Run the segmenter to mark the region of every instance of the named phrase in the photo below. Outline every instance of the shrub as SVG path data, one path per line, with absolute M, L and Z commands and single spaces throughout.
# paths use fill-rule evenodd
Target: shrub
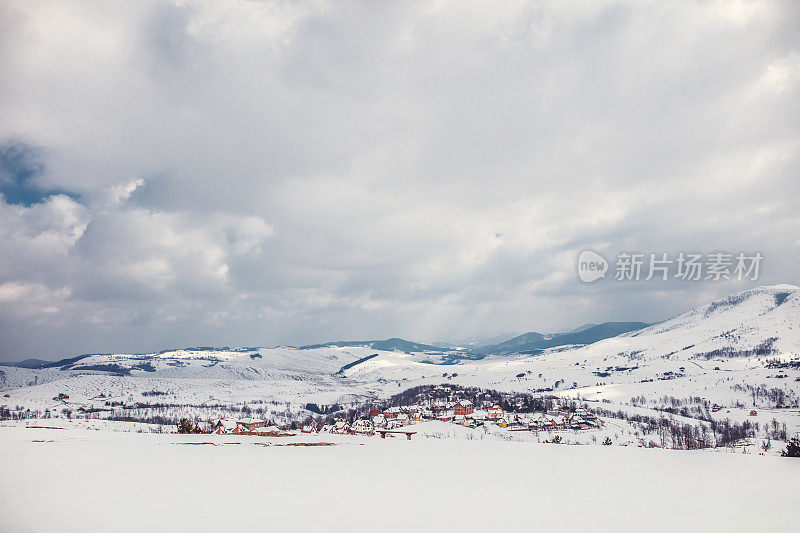
M 790 439 L 785 450 L 781 452 L 781 456 L 786 457 L 800 457 L 800 438 L 796 437 Z
M 190 420 L 186 418 L 182 418 L 178 424 L 178 433 L 187 434 L 195 434 L 204 433 L 198 425 L 193 425 Z

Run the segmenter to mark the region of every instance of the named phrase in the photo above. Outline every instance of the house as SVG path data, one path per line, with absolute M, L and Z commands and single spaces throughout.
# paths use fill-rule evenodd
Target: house
M 487 409 L 487 418 L 490 420 L 495 420 L 500 419 L 504 417 L 504 412 L 501 406 L 494 406 Z
M 388 420 L 390 420 L 396 418 L 402 412 L 400 408 L 401 407 L 393 406 L 395 407 L 391 407 L 383 412 L 384 417 Z
M 381 414 L 379 409 L 370 409 L 369 413 L 369 417 L 372 418 L 374 418 Z
M 529 424 L 529 428 L 533 430 L 553 430 L 558 428 L 559 426 L 555 419 L 543 415 L 538 418 L 534 420 Z
M 239 419 L 237 423 L 241 430 L 247 432 L 251 432 L 264 427 L 266 421 L 249 417 L 248 417 L 247 418 Z
M 330 431 L 332 433 L 345 435 L 352 434 L 352 429 L 350 425 L 346 421 L 342 420 L 337 420 L 333 425 Z
M 381 427 L 381 428 L 386 426 L 387 421 L 384 415 L 380 414 L 371 418 L 373 426 L 374 427 Z
M 309 434 L 316 434 L 319 432 L 318 431 L 316 427 L 313 423 L 311 424 L 305 424 L 301 430 L 302 433 Z
M 237 421 L 233 419 L 229 418 L 220 418 L 211 422 L 211 429 L 212 433 L 219 434 L 227 434 L 232 433 L 238 428 Z
M 408 415 L 404 413 L 400 413 L 395 419 L 399 424 L 404 426 L 409 425 L 412 423 L 411 419 Z
M 432 410 L 442 410 L 447 408 L 447 402 L 445 402 L 441 400 L 435 400 L 430 406 Z
M 481 410 L 476 410 L 471 414 L 467 416 L 473 420 L 479 425 L 482 425 L 487 418 L 486 412 Z
M 425 410 L 423 407 L 414 405 L 414 406 L 409 407 L 408 411 L 408 415 L 411 421 L 419 422 L 423 420 L 425 415 Z
M 369 435 L 374 435 L 374 430 L 371 420 L 358 420 L 353 423 L 352 429 L 356 434 Z
M 591 425 L 583 418 L 576 414 L 568 419 L 567 427 L 571 429 L 588 429 Z
M 465 415 L 472 414 L 474 410 L 472 402 L 468 400 L 464 400 L 454 404 L 454 411 L 455 415 Z
M 453 420 L 453 415 L 454 417 L 453 411 L 440 411 L 436 417 L 436 419 L 440 421 L 449 422 Z

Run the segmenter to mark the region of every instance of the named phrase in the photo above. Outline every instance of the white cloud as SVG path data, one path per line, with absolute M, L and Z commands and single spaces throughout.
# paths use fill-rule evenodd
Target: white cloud
M 75 191 L 80 199 L 56 196 L 28 208 L 0 201 L 0 285 L 11 295 L 40 286 L 40 299 L 6 301 L 0 313 L 1 357 L 15 359 L 23 352 L 142 350 L 178 344 L 252 344 L 398 335 L 430 340 L 526 329 L 553 330 L 605 319 L 657 320 L 695 303 L 697 288 L 671 285 L 667 301 L 648 284 L 623 289 L 610 283 L 589 293 L 574 277 L 574 259 L 585 246 L 602 251 L 760 250 L 765 256 L 764 282 L 796 282 L 798 216 L 798 73 L 800 8 L 783 2 L 672 4 L 629 2 L 502 3 L 408 2 L 394 4 L 311 2 L 197 2 L 105 4 L 89 11 L 64 2 L 28 1 L 0 5 L 0 71 L 7 73 L 0 91 L 0 143 L 11 138 L 41 148 L 47 170 L 36 182 L 44 188 Z M 37 336 L 21 317 L 51 309 L 52 322 L 37 322 Z M 732 288 L 720 285 L 702 290 L 720 294 Z M 648 305 L 648 295 L 662 298 L 663 306 Z M 67 297 L 51 296 L 66 287 Z
M 0 301 L 7 302 L 30 301 L 40 301 L 59 300 L 64 299 L 70 295 L 70 288 L 64 288 L 54 291 L 41 284 L 8 282 L 0 285 Z
M 118 204 L 128 201 L 134 192 L 145 184 L 145 179 L 139 178 L 126 183 L 114 185 L 110 188 L 108 201 L 111 206 L 115 206 Z

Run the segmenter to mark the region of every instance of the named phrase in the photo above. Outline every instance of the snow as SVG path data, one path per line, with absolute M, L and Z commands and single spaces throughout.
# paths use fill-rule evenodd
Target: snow
M 188 404 L 241 402 L 256 399 L 264 401 L 327 404 L 352 402 L 375 396 L 385 397 L 417 385 L 446 382 L 509 391 L 533 391 L 550 388 L 561 394 L 568 389 L 580 389 L 590 395 L 615 394 L 614 389 L 603 389 L 599 383 L 622 387 L 615 391 L 624 395 L 641 390 L 648 396 L 663 395 L 664 391 L 681 390 L 688 395 L 702 387 L 707 398 L 721 404 L 732 401 L 731 383 L 768 384 L 774 372 L 763 367 L 765 359 L 788 359 L 800 355 L 800 290 L 790 285 L 756 288 L 713 302 L 648 328 L 586 346 L 551 349 L 539 355 L 495 356 L 452 364 L 432 364 L 426 361 L 437 359 L 430 354 L 380 351 L 364 347 L 326 347 L 305 349 L 287 347 L 215 350 L 176 350 L 147 355 L 95 355 L 79 361 L 70 369 L 31 370 L 7 367 L 0 370 L 0 390 L 13 392 L 9 405 L 19 404 L 42 409 L 52 407 L 50 399 L 60 392 L 70 394 L 70 401 L 88 403 L 101 393 L 113 394 L 115 400 L 138 401 L 142 392 L 152 389 L 171 393 L 165 400 Z M 726 348 L 742 352 L 753 349 L 772 337 L 775 353 L 767 356 L 714 357 L 710 360 L 696 356 Z M 114 365 L 130 370 L 130 375 L 117 376 L 81 368 Z M 371 354 L 379 355 L 338 374 L 340 368 Z M 794 372 L 781 386 L 796 390 Z M 668 382 L 659 380 L 670 373 L 675 378 Z M 141 370 L 144 364 L 154 371 Z
M 94 355 L 80 360 L 70 368 L 37 370 L 8 367 L 0 368 L 0 405 L 17 413 L 27 408 L 64 419 L 70 409 L 73 416 L 130 417 L 146 420 L 149 415 L 206 419 L 251 416 L 279 425 L 309 417 L 306 404 L 353 406 L 375 398 L 385 398 L 414 386 L 446 383 L 512 392 L 534 392 L 551 389 L 545 393 L 586 402 L 591 406 L 660 418 L 671 397 L 683 400 L 697 397 L 723 408 L 706 416 L 719 420 L 759 422 L 760 430 L 747 446 L 754 453 L 773 419 L 785 425 L 789 436 L 800 432 L 800 411 L 753 400 L 745 388 L 761 386 L 783 390 L 788 398 L 800 398 L 800 368 L 780 369 L 785 378 L 775 378 L 778 370 L 765 367 L 768 360 L 788 360 L 800 356 L 800 290 L 793 286 L 773 286 L 748 290 L 710 303 L 648 328 L 586 346 L 554 348 L 538 355 L 507 355 L 447 364 L 431 364 L 432 354 L 382 351 L 360 346 L 301 349 L 293 347 L 171 350 L 153 354 Z M 623 421 L 606 419 L 607 432 L 564 433 L 565 442 L 598 443 L 607 435 L 617 442 L 640 443 L 649 440 Z M 747 351 L 773 336 L 775 354 L 704 358 L 696 355 L 724 348 Z M 524 441 L 546 440 L 544 436 L 504 432 L 497 438 Z M 126 376 L 86 368 L 113 364 L 130 371 Z M 464 438 L 490 438 L 497 428 L 482 434 L 464 428 Z M 338 373 L 342 367 L 376 353 L 375 357 Z M 686 424 L 699 425 L 699 419 L 669 415 Z M 461 436 L 462 429 L 450 429 L 442 435 Z M 54 400 L 61 392 L 70 395 L 68 400 Z M 770 454 L 775 455 L 781 444 L 776 443 Z M 249 412 L 240 409 L 246 402 Z M 755 407 L 757 416 L 748 415 Z
M 338 531 L 351 529 L 476 531 L 559 530 L 737 531 L 792 530 L 800 515 L 793 500 L 800 461 L 776 457 L 786 443 L 776 441 L 762 456 L 760 446 L 772 421 L 785 425 L 790 436 L 800 431 L 800 411 L 752 398 L 746 387 L 781 389 L 789 399 L 800 396 L 800 368 L 767 368 L 767 360 L 796 360 L 800 352 L 800 290 L 791 285 L 752 289 L 705 305 L 651 327 L 586 346 L 559 347 L 536 355 L 493 356 L 449 364 L 430 364 L 444 356 L 373 350 L 367 347 L 188 349 L 149 354 L 92 355 L 64 369 L 0 368 L 1 407 L 18 414 L 26 409 L 49 413 L 50 418 L 0 422 L 0 531 L 188 530 L 215 531 L 225 528 Z M 675 399 L 697 398 L 722 407 L 704 416 L 761 424 L 755 438 L 728 448 L 687 451 L 639 448 L 654 438 L 625 420 L 600 416 L 600 428 L 551 432 L 512 431 L 489 423 L 476 429 L 434 420 L 403 427 L 415 433 L 409 442 L 404 435 L 373 437 L 324 433 L 271 438 L 251 435 L 177 435 L 171 426 L 103 420 L 105 416 L 135 414 L 209 419 L 247 416 L 278 423 L 306 417 L 305 403 L 352 405 L 373 398 L 385 398 L 416 385 L 444 383 L 516 392 L 551 389 L 550 394 L 614 412 L 672 418 L 682 424 L 701 425 L 700 419 L 660 411 Z M 764 356 L 748 352 L 772 338 L 774 352 Z M 295 447 L 284 444 L 331 442 L 335 446 Z M 373 354 L 378 355 L 339 374 L 340 368 Z M 110 366 L 124 371 L 118 375 L 96 369 Z M 66 429 L 37 429 L 24 426 L 58 426 Z M 563 444 L 546 444 L 557 434 Z M 721 349 L 735 350 L 732 356 L 719 355 Z M 608 437 L 612 446 L 598 445 Z
M 203 531 L 272 529 L 280 531 L 338 531 L 376 529 L 387 531 L 524 531 L 548 529 L 558 531 L 762 531 L 794 529 L 800 516 L 795 489 L 800 470 L 800 460 L 729 453 L 712 454 L 609 446 L 572 446 L 484 440 L 388 439 L 322 435 L 280 438 L 102 432 L 79 429 L 50 430 L 0 426 L 0 531 Z M 335 447 L 307 447 L 275 446 L 301 440 L 335 442 Z M 180 445 L 185 442 L 213 442 L 209 445 Z

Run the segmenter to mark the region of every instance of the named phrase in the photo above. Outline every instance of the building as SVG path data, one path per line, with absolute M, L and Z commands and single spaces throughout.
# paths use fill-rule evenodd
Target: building
M 388 420 L 390 420 L 396 418 L 402 412 L 400 408 L 400 407 L 395 406 L 389 408 L 383 412 L 384 417 Z
M 387 422 L 386 417 L 382 414 L 378 414 L 377 416 L 373 416 L 371 420 L 372 420 L 373 427 L 378 427 L 382 428 L 386 426 Z
M 468 400 L 464 400 L 456 403 L 453 408 L 455 415 L 464 415 L 473 414 L 474 410 L 472 402 Z
M 504 417 L 504 412 L 501 406 L 494 406 L 487 409 L 487 418 L 490 420 L 495 420 L 500 419 Z
M 357 434 L 368 435 L 374 435 L 374 430 L 371 420 L 356 420 L 352 427 L 353 432 Z
M 234 433 L 234 431 L 238 429 L 238 425 L 236 419 L 226 418 L 221 418 L 215 420 L 211 422 L 211 429 L 212 433 L 219 434 L 225 434 Z
M 265 426 L 265 421 L 263 420 L 247 417 L 249 418 L 244 418 L 237 421 L 237 425 L 239 426 L 241 430 L 248 432 L 254 431 Z
M 352 434 L 352 429 L 350 425 L 346 421 L 342 420 L 337 420 L 333 425 L 330 430 L 331 433 L 345 435 Z
M 445 422 L 449 422 L 453 420 L 453 415 L 454 417 L 453 411 L 441 411 L 437 414 L 436 418 L 437 420 Z
M 553 430 L 558 428 L 559 424 L 553 419 L 547 416 L 543 415 L 538 418 L 534 420 L 529 422 L 529 429 L 534 430 Z
M 472 414 L 468 416 L 475 421 L 478 425 L 482 425 L 485 421 L 487 417 L 486 411 L 480 410 L 475 410 Z
M 584 418 L 574 413 L 568 420 L 566 425 L 571 429 L 588 429 L 591 425 Z

